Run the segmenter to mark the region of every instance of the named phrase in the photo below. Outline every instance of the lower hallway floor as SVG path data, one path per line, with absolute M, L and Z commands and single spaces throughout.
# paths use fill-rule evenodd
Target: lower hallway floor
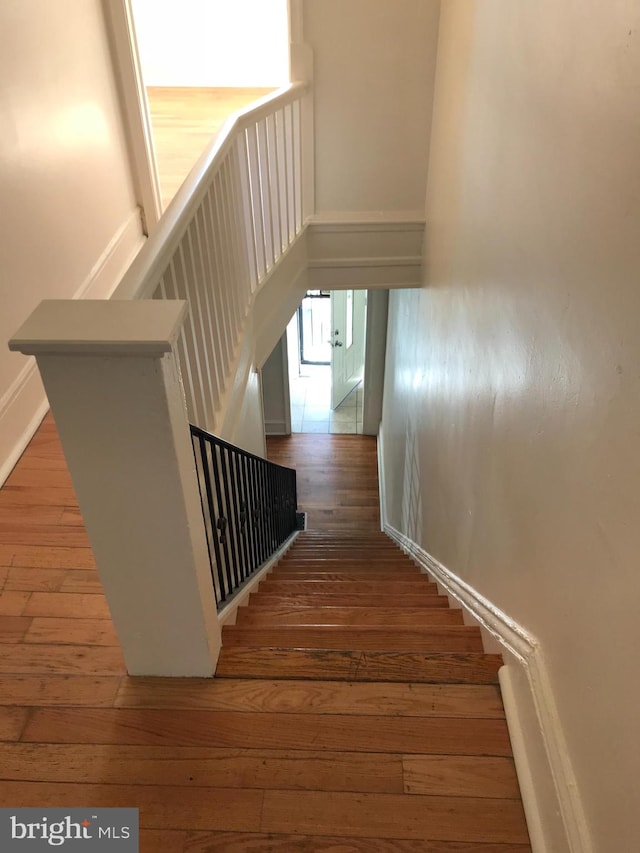
M 289 556 L 269 576 L 224 641 L 221 672 L 215 679 L 130 678 L 126 671 L 53 422 L 48 415 L 0 493 L 0 806 L 50 806 L 139 807 L 142 853 L 276 851 L 280 853 L 526 853 L 530 852 L 496 675 L 499 659 L 482 653 L 476 629 L 467 629 L 427 579 L 379 533 L 376 439 L 364 436 L 302 435 L 268 440 L 272 460 L 298 467 L 299 506 L 308 511 L 308 530 L 297 539 L 297 563 Z M 455 643 L 455 651 L 440 651 L 438 636 Z M 255 647 L 267 641 L 294 644 L 289 648 Z

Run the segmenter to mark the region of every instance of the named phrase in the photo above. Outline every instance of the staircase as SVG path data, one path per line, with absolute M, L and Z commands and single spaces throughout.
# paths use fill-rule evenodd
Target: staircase
M 530 849 L 497 680 L 501 656 L 484 653 L 479 628 L 464 626 L 461 611 L 451 607 L 427 576 L 382 533 L 304 532 L 238 614 L 236 624 L 225 626 L 216 679 L 235 679 L 239 688 L 254 679 L 262 710 L 268 706 L 272 740 L 293 759 L 296 769 L 276 785 L 281 790 L 264 794 L 274 846 L 262 850 L 425 851 L 432 853 L 523 853 Z

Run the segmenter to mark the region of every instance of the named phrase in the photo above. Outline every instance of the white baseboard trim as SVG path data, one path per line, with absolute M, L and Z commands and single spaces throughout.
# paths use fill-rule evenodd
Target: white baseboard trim
M 36 365 L 35 358 L 30 357 L 18 376 L 0 400 L 0 487 L 4 484 L 49 409 L 48 403 Z
M 385 531 L 387 523 L 385 497 L 386 493 L 385 485 L 384 452 L 384 438 L 383 425 L 381 420 L 378 429 L 377 440 L 376 444 L 379 492 L 379 504 L 380 530 Z
M 273 435 L 277 436 L 288 435 L 292 432 L 288 427 L 286 420 L 284 419 L 270 420 L 265 419 L 264 423 L 266 435 Z
M 249 579 L 245 583 L 228 603 L 222 609 L 218 615 L 220 626 L 222 627 L 226 624 L 235 624 L 237 616 L 237 611 L 239 607 L 247 605 L 250 594 L 257 591 L 258 585 L 278 562 L 279 562 L 293 544 L 300 531 L 295 531 L 272 557 Z
M 31 357 L 25 363 L 19 374 L 0 399 L 0 486 L 4 483 L 39 426 L 49 407 L 36 365 L 35 359 Z M 73 299 L 89 298 L 94 299 L 108 298 L 118 284 L 121 277 L 144 241 L 139 208 L 135 208 L 118 228 L 83 282 L 79 285 L 74 294 Z
M 500 680 L 504 690 L 503 697 L 532 845 L 533 853 L 592 853 L 593 847 L 556 707 L 551 682 L 539 641 L 521 626 L 386 520 L 385 511 L 381 510 L 384 531 L 487 631 L 500 643 L 506 653 Z M 381 481 L 381 506 L 384 501 Z

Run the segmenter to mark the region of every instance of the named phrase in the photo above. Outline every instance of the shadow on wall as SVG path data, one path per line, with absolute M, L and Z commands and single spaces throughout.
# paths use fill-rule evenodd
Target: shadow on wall
M 420 470 L 417 453 L 417 435 L 412 419 L 408 419 L 406 432 L 405 443 L 404 476 L 402 498 L 402 529 L 409 538 L 416 542 L 422 542 L 422 502 L 421 493 Z

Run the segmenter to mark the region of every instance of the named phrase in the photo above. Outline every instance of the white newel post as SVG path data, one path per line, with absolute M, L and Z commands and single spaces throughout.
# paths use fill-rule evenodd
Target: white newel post
M 174 345 L 187 310 L 185 301 L 144 300 L 138 301 L 43 301 L 10 342 L 10 349 L 35 355 L 54 416 L 129 674 L 165 676 L 210 676 L 214 672 L 221 640 L 181 380 Z

